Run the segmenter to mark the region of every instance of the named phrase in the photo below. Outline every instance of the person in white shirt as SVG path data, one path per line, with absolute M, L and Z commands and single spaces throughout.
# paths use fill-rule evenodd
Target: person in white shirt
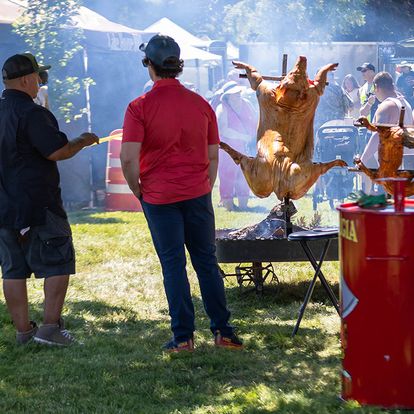
M 39 73 L 39 77 L 41 81 L 41 82 L 39 86 L 39 90 L 37 95 L 34 99 L 34 102 L 46 108 L 46 109 L 50 109 L 49 106 L 48 88 L 47 84 L 48 82 L 48 72 L 46 71 L 42 71 L 40 72 Z
M 413 115 L 411 106 L 407 100 L 396 92 L 392 76 L 387 72 L 379 72 L 373 79 L 375 97 L 381 102 L 378 107 L 373 120 L 373 124 L 398 124 L 402 106 L 405 107 L 404 125 L 413 125 Z M 378 165 L 378 152 L 379 138 L 378 133 L 374 133 L 367 145 L 361 157 L 361 161 L 369 168 L 376 168 Z M 411 161 L 414 155 L 414 149 L 404 148 L 403 162 L 402 167 L 405 169 L 414 169 Z

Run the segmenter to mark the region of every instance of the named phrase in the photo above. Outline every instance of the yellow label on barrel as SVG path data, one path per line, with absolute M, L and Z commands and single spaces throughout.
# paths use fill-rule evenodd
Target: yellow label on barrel
M 349 220 L 342 218 L 341 217 L 340 224 L 340 236 L 350 241 L 357 242 L 358 242 L 355 223 L 354 220 Z

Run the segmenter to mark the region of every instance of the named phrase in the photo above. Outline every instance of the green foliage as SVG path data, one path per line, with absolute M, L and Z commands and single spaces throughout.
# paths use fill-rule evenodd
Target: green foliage
M 239 43 L 251 41 L 266 41 L 270 42 L 293 41 L 330 41 L 337 33 L 350 33 L 355 26 L 361 26 L 365 23 L 363 11 L 366 0 L 320 0 L 316 1 L 298 0 L 285 1 L 281 0 L 241 0 L 234 7 L 227 6 L 225 17 L 225 30 L 233 39 Z
M 397 41 L 409 38 L 414 36 L 414 0 L 406 0 L 402 1 L 390 0 L 367 0 L 367 4 L 364 11 L 366 24 L 354 31 L 350 37 L 345 38 L 345 40 L 374 41 Z
M 414 35 L 414 0 L 401 1 L 397 0 L 249 0 L 124 0 L 117 2 L 110 0 L 84 0 L 86 5 L 114 20 L 136 28 L 144 28 L 163 17 L 167 17 L 196 35 L 207 35 L 212 39 L 229 39 L 239 44 L 251 41 L 328 41 L 332 40 L 363 41 L 400 40 Z
M 83 38 L 83 31 L 74 27 L 71 19 L 77 15 L 82 0 L 29 0 L 27 8 L 22 15 L 14 25 L 15 32 L 23 38 L 29 49 L 36 57 L 38 61 L 52 64 L 52 73 L 49 91 L 51 105 L 56 111 L 57 116 L 69 122 L 83 113 L 85 109 L 77 110 L 73 101 L 81 92 L 86 82 L 90 84 L 93 82 L 90 78 L 84 79 L 74 76 L 68 76 L 68 66 L 79 54 L 82 49 L 81 42 Z

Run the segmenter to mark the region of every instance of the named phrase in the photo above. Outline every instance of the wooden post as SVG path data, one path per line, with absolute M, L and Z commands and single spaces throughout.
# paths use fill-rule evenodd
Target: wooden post
M 404 106 L 402 106 L 400 113 L 399 121 L 399 125 L 402 129 L 404 127 L 404 123 L 405 111 L 406 110 Z
M 282 77 L 285 77 L 287 74 L 287 62 L 288 56 L 287 54 L 283 54 L 282 71 Z

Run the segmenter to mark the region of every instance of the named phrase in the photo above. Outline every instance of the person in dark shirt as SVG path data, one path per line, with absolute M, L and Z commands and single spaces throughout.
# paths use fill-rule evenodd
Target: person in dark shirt
M 401 73 L 397 80 L 396 85 L 398 89 L 404 96 L 413 108 L 414 106 L 414 72 L 411 67 L 411 66 L 406 60 L 397 65 L 397 70 L 398 68 Z
M 75 259 L 70 226 L 62 203 L 59 184 L 60 178 L 56 161 L 71 158 L 83 148 L 99 141 L 98 137 L 91 133 L 85 133 L 70 142 L 64 133 L 60 132 L 56 119 L 49 110 L 32 102 L 39 90 L 39 71 L 50 69 L 50 66 L 39 66 L 34 56 L 27 53 L 12 56 L 5 61 L 2 70 L 2 76 L 5 88 L 0 100 L 0 262 L 3 280 L 3 288 L 7 306 L 17 331 L 16 338 L 18 344 L 24 344 L 32 340 L 51 345 L 70 345 L 75 340 L 65 328 L 61 314 L 70 275 L 75 273 Z M 38 328 L 35 322 L 29 320 L 26 280 L 33 272 L 37 278 L 44 278 L 44 288 L 45 296 L 43 325 Z

